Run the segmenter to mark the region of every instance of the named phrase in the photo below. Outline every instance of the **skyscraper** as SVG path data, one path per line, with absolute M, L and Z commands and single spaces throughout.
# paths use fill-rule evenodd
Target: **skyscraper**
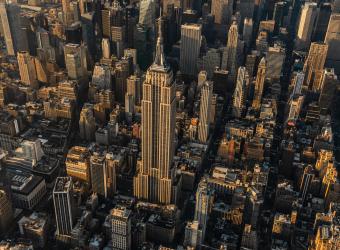
M 106 164 L 105 155 L 95 152 L 90 158 L 90 166 L 92 190 L 93 192 L 98 194 L 106 198 L 107 196 L 107 185 L 106 180 L 107 182 L 106 171 Z
M 165 59 L 163 48 L 163 41 L 161 27 L 161 22 L 159 22 L 159 36 L 157 42 L 155 59 L 153 63 L 149 68 L 146 74 L 146 79 L 143 85 L 142 112 L 142 166 L 134 180 L 134 194 L 137 198 L 144 199 L 149 201 L 163 204 L 167 204 L 171 203 L 173 178 L 172 165 L 174 150 L 175 122 L 175 86 L 173 78 L 173 74 Z
M 19 68 L 20 75 L 21 79 L 21 82 L 33 88 L 38 88 L 39 86 L 37 79 L 37 77 L 34 57 L 30 56 L 28 52 L 19 52 L 17 53 L 17 57 Z
M 125 44 L 125 36 L 126 30 L 124 24 L 123 17 L 124 13 L 123 9 L 120 4 L 117 0 L 115 0 L 112 5 L 111 12 L 111 18 L 112 22 L 111 27 L 111 39 L 114 46 L 115 51 L 114 51 L 118 58 L 120 58 L 123 56 Z
M 305 73 L 304 84 L 307 88 L 312 89 L 315 91 L 317 91 L 321 76 L 322 76 L 327 54 L 328 49 L 328 45 L 324 43 L 319 43 L 315 42 L 311 44 L 309 51 L 308 56 L 305 62 L 303 70 Z
M 199 248 L 202 243 L 203 239 L 202 238 L 202 229 L 198 221 L 191 221 L 193 222 L 188 222 L 185 228 L 185 236 L 183 244 L 190 249 L 189 247 L 191 247 L 195 249 Z
M 261 104 L 262 97 L 263 93 L 264 86 L 266 75 L 267 64 L 265 58 L 262 58 L 259 64 L 256 78 L 255 85 L 255 89 L 254 96 L 253 100 L 252 107 L 257 110 L 260 108 Z
M 321 92 L 319 98 L 319 106 L 321 111 L 325 112 L 329 111 L 330 108 L 333 103 L 334 97 L 336 94 L 337 87 L 339 83 L 338 79 L 334 71 L 334 69 L 330 69 L 329 68 L 325 69 L 322 77 L 320 83 L 320 87 L 319 85 Z
M 8 196 L 4 190 L 0 189 L 0 233 L 6 233 L 13 219 L 13 211 L 11 202 Z
M 332 68 L 334 68 L 336 74 L 340 74 L 340 31 L 339 33 L 340 27 L 340 13 L 336 13 L 331 15 L 327 30 L 325 39 L 325 43 L 328 44 L 328 52 L 326 60 L 326 66 Z
M 197 72 L 197 60 L 199 56 L 200 52 L 202 35 L 201 37 L 202 29 L 201 25 L 197 24 L 183 24 L 181 27 L 181 35 L 180 58 L 180 69 L 182 73 L 186 75 L 195 76 Z
M 67 68 L 68 77 L 71 79 L 78 80 L 86 76 L 87 72 L 86 47 L 83 45 L 69 43 L 64 46 L 64 51 L 66 70 Z
M 298 26 L 295 44 L 296 49 L 300 50 L 304 50 L 308 48 L 310 46 L 311 38 L 312 33 L 315 22 L 317 15 L 318 10 L 317 8 L 317 4 L 315 3 L 310 2 L 306 2 L 301 8 L 300 18 Z
M 3 33 L 5 40 L 8 55 L 15 56 L 16 52 L 21 49 L 21 32 L 19 18 L 21 7 L 14 3 L 7 3 L 3 2 L 1 3 L 0 4 L 0 14 Z
M 232 112 L 234 117 L 241 117 L 243 112 L 245 108 L 245 104 L 247 95 L 247 89 L 249 85 L 249 75 L 245 67 L 239 67 L 238 72 L 236 85 L 235 90 L 233 96 Z
M 74 220 L 73 203 L 73 183 L 71 177 L 57 177 L 53 191 L 53 197 L 55 214 L 56 220 L 57 230 L 57 234 L 61 236 L 70 236 L 73 225 Z
M 289 101 L 289 109 L 288 113 L 287 122 L 295 122 L 299 117 L 302 106 L 304 100 L 304 96 L 302 95 L 294 95 Z
M 214 193 L 213 189 L 210 188 L 208 182 L 206 178 L 203 178 L 198 185 L 198 187 L 196 193 L 196 200 L 195 213 L 194 220 L 197 221 L 202 228 L 202 240 L 204 240 L 205 232 L 209 216 L 210 213 L 213 205 Z
M 112 58 L 111 57 L 111 55 L 110 42 L 108 38 L 103 38 L 102 41 L 101 45 L 102 49 L 102 54 L 103 58 L 108 59 Z
M 233 1 L 229 0 L 212 0 L 211 5 L 211 14 L 214 16 L 216 25 L 217 24 L 228 24 L 230 23 L 230 19 L 232 15 L 233 5 Z
M 66 26 L 71 25 L 74 20 L 74 14 L 72 10 L 71 9 L 70 0 L 62 0 L 62 7 L 63 19 L 64 23 Z
M 247 48 L 249 48 L 251 44 L 253 35 L 253 19 L 251 18 L 246 18 L 244 19 L 243 28 L 243 39 Z
M 238 26 L 236 22 L 233 22 L 233 23 L 230 27 L 228 34 L 228 38 L 226 52 L 224 59 L 223 57 L 222 65 L 222 69 L 226 69 L 228 70 L 230 75 L 234 78 L 236 77 L 237 65 L 238 57 L 237 59 L 238 41 L 239 41 L 238 34 Z
M 255 0 L 237 0 L 236 3 L 236 12 L 240 12 L 241 18 L 241 23 L 246 19 L 244 18 L 248 18 L 252 19 L 254 14 L 255 2 Z
M 328 2 L 322 2 L 324 3 L 320 3 L 318 14 L 314 29 L 313 30 L 312 41 L 324 41 L 328 25 L 332 11 L 332 4 Z
M 140 3 L 140 7 L 139 24 L 141 24 L 147 27 L 148 28 L 153 28 L 153 26 L 155 22 L 155 1 L 153 0 L 141 0 Z
M 205 143 L 208 141 L 209 135 L 209 128 L 211 121 L 211 115 L 213 87 L 213 82 L 207 81 L 203 84 L 203 85 L 201 89 L 200 112 L 198 131 L 198 139 L 201 143 Z
M 111 211 L 112 225 L 112 239 L 113 249 L 122 250 L 127 250 L 131 249 L 131 219 L 132 211 L 128 209 L 125 207 L 116 207 Z
M 274 44 L 274 46 L 273 47 L 269 47 L 266 57 L 267 65 L 271 66 L 267 68 L 266 77 L 271 79 L 272 80 L 276 80 L 280 79 L 283 66 L 285 58 L 286 51 L 285 50 L 280 44 Z
M 90 183 L 90 162 L 89 164 L 90 157 L 88 149 L 84 147 L 78 146 L 73 146 L 68 152 L 67 157 L 65 162 L 67 174 L 75 179 L 88 183 Z
M 83 140 L 87 140 L 90 141 L 94 139 L 94 134 L 96 129 L 96 125 L 94 115 L 94 109 L 93 105 L 89 103 L 85 103 L 81 111 L 80 115 L 79 124 L 80 136 Z
M 135 101 L 136 106 L 137 105 L 140 105 L 141 101 L 141 89 L 142 85 L 141 83 L 141 79 L 139 76 L 135 75 L 131 75 L 127 80 L 127 92 L 128 94 L 133 96 Z

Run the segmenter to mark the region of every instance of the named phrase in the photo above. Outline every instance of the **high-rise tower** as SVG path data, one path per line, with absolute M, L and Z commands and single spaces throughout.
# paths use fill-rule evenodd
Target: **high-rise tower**
M 229 70 L 230 75 L 234 77 L 236 76 L 237 65 L 238 57 L 237 59 L 238 41 L 239 41 L 238 34 L 238 26 L 236 22 L 233 22 L 233 23 L 230 27 L 228 34 L 228 38 L 225 57 L 224 59 L 223 57 L 222 68 L 225 69 Z
M 180 69 L 183 74 L 193 76 L 197 74 L 197 60 L 199 56 L 200 52 L 202 36 L 202 26 L 199 24 L 183 24 L 181 27 L 181 35 L 180 58 Z
M 315 3 L 310 2 L 306 2 L 301 8 L 300 20 L 299 21 L 296 38 L 295 45 L 296 49 L 300 50 L 304 50 L 308 48 L 310 44 L 313 29 L 317 15 L 318 10 L 317 8 L 317 4 Z
M 74 218 L 73 207 L 73 183 L 71 177 L 57 177 L 55 185 L 53 191 L 53 197 L 55 213 L 57 228 L 57 235 L 70 235 L 73 227 Z
M 306 87 L 311 88 L 316 91 L 319 89 L 318 84 L 319 86 L 320 79 L 322 76 L 325 63 L 328 49 L 328 45 L 324 43 L 319 43 L 315 42 L 311 44 L 309 51 L 308 56 L 305 62 L 304 67 L 303 69 L 305 73 L 304 84 Z
M 326 66 L 332 68 L 334 68 L 336 74 L 339 75 L 340 73 L 340 31 L 339 33 L 340 27 L 340 13 L 335 13 L 331 15 L 328 26 L 325 38 L 325 43 L 328 44 L 328 52 L 326 60 Z
M 229 24 L 230 18 L 232 16 L 233 2 L 234 1 L 226 0 L 212 0 L 211 5 L 211 14 L 214 16 L 216 25 L 217 24 Z
M 196 200 L 195 215 L 194 220 L 199 222 L 198 223 L 201 225 L 203 234 L 202 238 L 204 239 L 205 231 L 209 216 L 210 213 L 212 208 L 214 196 L 214 192 L 209 186 L 207 179 L 203 178 L 198 185 L 198 187 L 196 193 Z
M 232 112 L 235 117 L 241 117 L 244 109 L 245 107 L 246 95 L 247 89 L 249 85 L 249 75 L 245 67 L 239 67 L 238 72 L 236 85 L 235 90 L 233 96 Z
M 209 81 L 206 81 L 203 85 L 201 90 L 200 111 L 200 119 L 198 129 L 198 138 L 201 143 L 205 143 L 208 141 L 209 135 L 209 127 L 211 120 L 212 97 L 213 93 L 213 83 Z
M 138 198 L 157 203 L 164 204 L 169 204 L 172 200 L 172 184 L 173 176 L 172 165 L 174 150 L 175 120 L 175 86 L 173 78 L 173 74 L 165 59 L 163 48 L 163 41 L 161 27 L 162 23 L 160 20 L 159 25 L 159 36 L 157 42 L 155 59 L 153 63 L 147 71 L 145 80 L 143 84 L 142 113 L 142 165 L 134 180 L 134 195 Z
M 262 58 L 259 64 L 259 65 L 256 78 L 255 87 L 254 97 L 253 100 L 252 107 L 257 110 L 259 109 L 261 105 L 261 101 L 263 92 L 266 74 L 266 62 L 265 58 Z
M 22 83 L 36 89 L 40 86 L 39 85 L 37 81 L 37 77 L 34 59 L 34 57 L 30 56 L 28 52 L 24 51 L 17 53 L 17 57 L 19 68 L 20 75 Z

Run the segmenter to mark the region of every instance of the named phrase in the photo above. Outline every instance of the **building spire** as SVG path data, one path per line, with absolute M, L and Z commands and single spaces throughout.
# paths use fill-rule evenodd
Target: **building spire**
M 162 8 L 160 11 L 160 16 L 158 20 L 158 35 L 156 49 L 156 53 L 153 65 L 159 66 L 166 67 L 165 54 L 164 56 L 163 42 L 162 25 Z

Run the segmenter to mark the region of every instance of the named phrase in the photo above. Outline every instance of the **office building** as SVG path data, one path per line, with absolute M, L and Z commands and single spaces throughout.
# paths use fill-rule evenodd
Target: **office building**
M 137 198 L 146 200 L 157 203 L 168 204 L 172 202 L 172 187 L 173 183 L 172 164 L 174 152 L 175 118 L 175 86 L 172 72 L 165 59 L 163 48 L 163 41 L 161 27 L 159 27 L 159 36 L 157 42 L 155 60 L 146 73 L 146 78 L 143 84 L 142 115 L 142 165 L 138 174 L 134 179 L 134 194 Z
M 140 9 L 139 20 L 139 24 L 143 25 L 148 28 L 154 28 L 155 20 L 156 7 L 156 3 L 155 0 L 141 0 L 140 3 Z
M 325 42 L 328 46 L 328 52 L 326 60 L 326 66 L 332 68 L 334 68 L 336 74 L 339 75 L 340 73 L 340 31 L 339 33 L 340 25 L 340 13 L 335 13 L 331 15 L 328 26 L 325 38 Z
M 122 60 L 117 63 L 116 62 L 116 67 L 114 72 L 115 80 L 115 99 L 120 103 L 124 103 L 125 99 L 124 99 L 127 89 L 126 83 L 128 76 L 129 78 L 130 72 L 129 61 L 127 60 Z
M 248 49 L 251 45 L 251 44 L 253 37 L 253 19 L 251 18 L 246 18 L 244 19 L 243 28 L 243 40 L 245 43 L 245 45 Z
M 90 157 L 88 149 L 84 147 L 78 146 L 73 146 L 68 152 L 65 163 L 66 165 L 66 170 L 68 175 L 78 180 L 88 183 L 90 183 Z
M 102 41 L 101 45 L 102 49 L 102 57 L 105 59 L 109 59 L 111 58 L 111 54 L 110 41 L 108 38 L 103 38 Z
M 11 56 L 15 56 L 17 51 L 18 51 L 22 48 L 21 44 L 22 42 L 22 38 L 20 26 L 20 21 L 19 17 L 21 11 L 20 6 L 14 3 L 9 3 L 3 2 L 1 3 L 0 4 L 0 14 L 3 34 L 5 39 L 7 54 Z
M 17 172 L 16 174 L 10 177 L 11 189 L 11 198 L 15 207 L 25 209 L 34 209 L 44 196 L 46 193 L 46 185 L 45 181 L 42 177 L 33 175 L 25 172 Z
M 323 75 L 321 79 L 321 83 L 319 87 L 321 91 L 320 90 L 319 102 L 319 106 L 321 111 L 324 112 L 330 111 L 330 110 L 332 106 L 333 102 L 339 83 L 339 81 L 334 71 L 334 69 L 330 69 L 328 68 L 324 70 Z
M 0 190 L 0 232 L 1 234 L 6 233 L 12 222 L 14 218 L 13 215 L 13 211 L 11 202 L 7 194 L 4 190 Z
M 258 238 L 256 230 L 255 230 L 248 224 L 247 223 L 244 227 L 241 244 L 241 249 L 250 249 L 257 250 L 258 248 Z
M 67 68 L 68 77 L 73 80 L 77 80 L 81 79 L 86 76 L 87 76 L 87 62 L 86 58 L 87 50 L 85 46 L 83 45 L 69 43 L 64 46 L 64 51 L 66 70 Z
M 203 70 L 199 72 L 198 77 L 198 83 L 197 83 L 199 88 L 201 88 L 206 81 L 207 81 L 208 77 L 208 73 L 205 71 Z
M 135 105 L 140 105 L 141 103 L 142 81 L 141 77 L 140 77 L 136 75 L 131 75 L 127 80 L 127 94 L 128 94 L 134 97 L 135 103 Z
M 40 161 L 44 154 L 44 153 L 41 146 L 41 141 L 38 139 L 34 140 L 27 140 L 23 141 L 21 145 L 23 153 L 23 157 L 28 160 L 32 161 L 32 166 L 35 166 L 38 161 Z
M 95 152 L 90 158 L 90 167 L 92 190 L 93 192 L 106 198 L 107 196 L 107 187 L 106 180 L 107 182 L 106 171 L 106 163 L 105 156 L 100 154 L 100 153 Z
M 17 58 L 18 62 L 20 75 L 21 81 L 22 83 L 31 87 L 35 89 L 37 89 L 39 86 L 37 79 L 37 75 L 36 70 L 34 57 L 30 56 L 28 52 L 18 52 L 17 54 Z
M 124 24 L 124 10 L 121 6 L 119 2 L 117 0 L 112 3 L 111 12 L 111 39 L 114 50 L 114 54 L 119 58 L 123 56 L 125 44 L 126 28 Z
M 30 216 L 26 217 L 27 216 L 23 216 L 18 222 L 19 229 L 21 236 L 31 240 L 35 248 L 44 248 L 47 241 L 48 236 L 49 218 L 47 214 L 45 213 L 41 213 L 33 212 Z
M 214 190 L 209 187 L 208 180 L 205 178 L 203 178 L 198 185 L 198 187 L 196 193 L 196 202 L 194 220 L 197 221 L 201 228 L 202 232 L 202 241 L 204 241 L 205 234 L 208 221 L 211 210 L 213 205 L 214 195 Z
M 303 95 L 295 95 L 290 99 L 288 104 L 289 106 L 289 108 L 287 120 L 289 122 L 295 122 L 299 117 L 302 106 L 303 105 L 304 97 Z
M 303 204 L 304 203 L 308 193 L 310 192 L 310 187 L 312 182 L 315 177 L 315 173 L 313 167 L 310 165 L 309 165 L 305 167 L 300 185 L 300 196 L 302 200 Z
M 286 52 L 284 48 L 280 45 L 275 43 L 273 47 L 269 47 L 266 57 L 267 65 L 271 65 L 267 69 L 266 73 L 266 77 L 272 80 L 279 80 L 281 76 L 283 66 L 285 59 Z
M 246 60 L 245 66 L 248 73 L 251 78 L 253 77 L 256 72 L 258 62 L 259 56 L 259 55 L 258 51 L 254 50 L 253 49 L 250 53 L 250 54 L 247 55 Z
M 319 43 L 313 42 L 310 47 L 307 59 L 306 58 L 303 70 L 305 74 L 304 81 L 304 85 L 306 88 L 311 89 L 314 91 L 319 91 L 319 87 L 320 79 L 322 76 L 325 63 L 327 55 L 328 47 L 328 45 L 324 43 Z
M 73 227 L 74 219 L 73 184 L 72 177 L 57 177 L 53 191 L 53 198 L 55 215 L 57 230 L 57 235 L 64 236 L 70 236 Z
M 62 0 L 62 5 L 63 21 L 66 26 L 68 26 L 72 24 L 75 20 L 74 13 L 71 8 L 71 5 L 70 0 Z
M 197 60 L 199 57 L 201 47 L 202 33 L 202 29 L 201 25 L 197 24 L 183 24 L 181 27 L 181 34 L 180 57 L 180 70 L 183 74 L 191 76 L 195 76 L 197 73 Z
M 239 12 L 241 17 L 241 24 L 246 18 L 252 19 L 254 15 L 255 3 L 255 1 L 253 0 L 237 0 L 236 3 L 236 5 L 235 12 Z
M 249 75 L 245 67 L 239 67 L 238 72 L 235 90 L 233 94 L 232 109 L 232 113 L 234 117 L 240 118 L 242 115 L 245 109 L 246 102 L 247 96 L 247 92 L 249 85 Z
M 198 131 L 198 140 L 202 143 L 207 143 L 207 142 L 209 138 L 209 128 L 211 121 L 212 103 L 213 87 L 213 83 L 214 82 L 206 81 L 203 85 L 201 89 L 200 110 L 199 122 Z
M 111 211 L 112 225 L 112 245 L 113 249 L 123 250 L 127 250 L 131 249 L 131 219 L 132 211 L 128 209 L 125 207 L 116 207 Z
M 230 24 L 230 20 L 232 15 L 233 7 L 233 1 L 227 0 L 212 0 L 211 5 L 211 13 L 214 17 L 216 25 L 217 24 Z
M 295 47 L 298 50 L 307 50 L 310 46 L 313 29 L 317 16 L 318 11 L 317 6 L 317 4 L 312 2 L 307 2 L 301 7 L 300 18 L 298 24 L 297 32 L 296 36 Z
M 255 88 L 253 101 L 252 106 L 255 110 L 256 110 L 260 109 L 263 92 L 265 81 L 266 76 L 267 64 L 265 58 L 262 58 L 259 64 L 256 79 L 255 84 Z
M 226 50 L 224 53 L 222 61 L 222 69 L 227 70 L 228 70 L 230 75 L 232 79 L 236 79 L 237 70 L 238 66 L 237 63 L 239 59 L 238 58 L 238 45 L 239 43 L 238 26 L 236 22 L 233 22 L 231 26 L 230 27 L 228 34 L 228 38 Z
M 331 14 L 332 14 L 332 4 L 328 2 L 323 2 L 325 3 L 320 3 L 318 14 L 315 26 L 313 32 L 312 41 L 324 41 L 328 26 Z
M 94 133 L 96 129 L 96 124 L 94 114 L 94 107 L 93 105 L 89 103 L 85 103 L 82 109 L 80 114 L 79 125 L 80 136 L 83 140 L 92 141 L 94 138 Z
M 206 54 L 201 57 L 203 58 L 199 58 L 197 65 L 198 70 L 203 70 L 207 72 L 208 74 L 209 79 L 211 79 L 216 68 L 220 68 L 221 62 L 221 55 L 220 50 L 214 48 L 210 48 L 206 53 Z
M 195 249 L 200 248 L 200 244 L 201 245 L 203 240 L 202 236 L 202 230 L 200 225 L 198 221 L 191 221 L 193 222 L 188 222 L 185 228 L 185 230 L 184 243 L 183 241 L 184 246 L 189 248 L 190 247 Z
M 302 92 L 303 85 L 305 74 L 304 72 L 296 72 L 294 77 L 293 78 L 293 88 L 291 96 L 298 95 L 300 95 Z

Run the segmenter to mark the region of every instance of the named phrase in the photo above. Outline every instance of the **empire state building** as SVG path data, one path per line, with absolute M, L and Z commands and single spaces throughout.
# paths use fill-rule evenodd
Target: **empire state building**
M 145 200 L 149 202 L 163 204 L 168 204 L 172 203 L 173 170 L 172 165 L 174 150 L 175 120 L 175 86 L 172 71 L 165 60 L 163 48 L 162 23 L 160 18 L 159 23 L 159 34 L 157 42 L 155 59 L 153 63 L 147 71 L 146 75 L 146 79 L 143 84 L 142 113 L 142 165 L 134 179 L 134 195 L 139 199 Z

